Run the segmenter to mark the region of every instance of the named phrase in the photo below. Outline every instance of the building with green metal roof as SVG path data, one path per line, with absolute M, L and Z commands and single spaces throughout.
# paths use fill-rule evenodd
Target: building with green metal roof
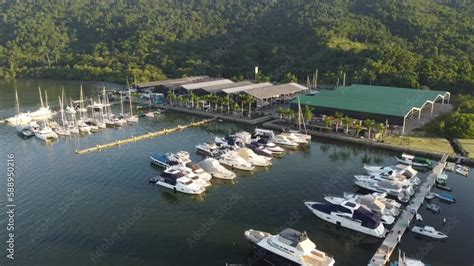
M 314 107 L 315 113 L 320 114 L 332 115 L 336 112 L 341 112 L 348 116 L 358 119 L 373 119 L 379 122 L 385 122 L 392 124 L 403 126 L 402 132 L 404 132 L 406 118 L 417 114 L 419 119 L 423 109 L 430 108 L 431 116 L 436 102 L 449 103 L 450 97 L 450 93 L 446 91 L 420 90 L 416 89 L 366 85 L 354 84 L 350 86 L 340 87 L 330 90 L 323 90 L 315 95 L 309 96 L 300 96 L 300 104 L 303 106 L 309 106 Z M 297 102 L 295 98 L 291 103 L 292 108 L 296 108 Z

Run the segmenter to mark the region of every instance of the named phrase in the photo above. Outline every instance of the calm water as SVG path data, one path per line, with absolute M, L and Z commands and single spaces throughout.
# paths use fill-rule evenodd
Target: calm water
M 199 197 L 173 193 L 165 188 L 148 185 L 148 178 L 159 173 L 159 169 L 151 166 L 148 157 L 151 152 L 188 150 L 195 161 L 203 158 L 193 152 L 195 144 L 213 139 L 214 135 L 231 133 L 244 128 L 232 123 L 214 123 L 165 136 L 91 154 L 75 155 L 74 150 L 191 121 L 200 118 L 176 114 L 163 114 L 152 120 L 143 118 L 138 125 L 106 130 L 89 136 L 66 138 L 47 145 L 34 138 L 25 140 L 17 136 L 13 127 L 0 124 L 1 170 L 5 174 L 6 154 L 12 152 L 16 156 L 16 222 L 15 265 L 207 265 L 244 264 L 254 259 L 250 247 L 243 236 L 244 230 L 251 228 L 273 232 L 288 225 L 299 230 L 306 230 L 318 247 L 334 256 L 338 265 L 366 265 L 381 241 L 368 236 L 363 236 L 347 229 L 338 229 L 333 225 L 320 220 L 306 209 L 302 200 L 323 200 L 323 194 L 341 194 L 345 191 L 356 191 L 351 175 L 363 173 L 362 163 L 394 164 L 393 154 L 342 144 L 312 142 L 308 150 L 291 152 L 282 159 L 274 160 L 272 168 L 259 170 L 252 174 L 240 174 L 234 182 L 216 181 L 206 194 Z M 423 240 L 408 232 L 402 239 L 402 247 L 408 256 L 416 256 L 433 265 L 473 265 L 474 235 L 472 229 L 474 218 L 474 184 L 472 176 L 467 178 L 450 174 L 449 183 L 458 202 L 452 205 L 435 202 L 443 208 L 441 214 L 435 215 L 423 209 L 421 213 L 426 223 L 442 229 L 444 216 L 449 220 L 444 226 L 449 229 L 447 240 L 440 242 Z M 24 81 L 8 82 L 0 81 L 0 118 L 14 115 L 14 88 L 18 88 L 22 110 L 35 110 L 39 105 L 37 86 L 48 90 L 50 105 L 55 106 L 62 86 L 68 97 L 78 98 L 80 83 L 57 81 Z M 6 179 L 0 180 L 2 213 L 0 220 L 2 254 L 5 254 L 6 229 Z M 95 95 L 96 89 L 89 85 L 84 85 L 85 95 Z M 0 266 L 10 262 L 2 255 Z

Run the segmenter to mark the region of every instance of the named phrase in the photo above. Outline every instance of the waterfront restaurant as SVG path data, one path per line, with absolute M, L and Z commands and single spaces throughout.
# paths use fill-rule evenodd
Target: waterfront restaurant
M 449 103 L 451 93 L 447 91 L 422 90 L 406 88 L 352 84 L 354 85 L 343 87 L 339 87 L 332 90 L 323 90 L 312 96 L 300 96 L 300 102 L 301 106 L 309 106 L 314 108 L 314 112 L 319 115 L 334 115 L 337 111 L 355 119 L 372 119 L 377 122 L 384 123 L 388 125 L 397 125 L 401 127 L 401 134 L 408 133 L 413 129 L 426 123 L 436 116 L 451 111 L 452 107 Z M 297 99 L 291 101 L 291 108 L 297 108 Z

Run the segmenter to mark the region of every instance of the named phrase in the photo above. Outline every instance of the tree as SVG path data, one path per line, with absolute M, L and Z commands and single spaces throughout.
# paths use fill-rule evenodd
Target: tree
M 175 102 L 177 98 L 176 93 L 175 95 L 174 91 L 170 91 L 167 96 L 168 99 L 171 105 L 173 105 Z
M 366 119 L 365 121 L 364 119 L 364 124 L 368 129 L 368 136 L 370 140 L 371 138 L 371 132 L 372 128 L 375 124 L 375 121 L 371 119 Z
M 379 123 L 377 126 L 377 132 L 381 133 L 381 138 L 383 139 L 385 135 L 386 131 L 386 127 L 384 123 Z
M 332 126 L 334 122 L 334 118 L 331 116 L 325 116 L 323 119 L 323 121 L 325 125 L 325 126 L 330 128 L 330 131 L 332 131 Z
M 314 114 L 314 110 L 316 110 L 312 107 L 305 105 L 303 109 L 303 117 L 306 122 L 309 123 L 312 121 Z
M 342 118 L 342 123 L 346 125 L 345 135 L 346 133 L 347 135 L 349 131 L 349 127 L 353 125 L 354 121 L 355 120 L 347 116 L 346 116 Z
M 342 119 L 344 115 L 344 114 L 340 112 L 336 112 L 334 118 L 335 116 L 336 132 L 338 132 L 339 126 L 342 121 Z

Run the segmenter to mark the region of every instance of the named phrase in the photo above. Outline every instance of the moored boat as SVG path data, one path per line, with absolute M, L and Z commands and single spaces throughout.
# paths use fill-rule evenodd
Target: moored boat
M 447 235 L 441 232 L 436 230 L 434 227 L 430 226 L 413 226 L 411 230 L 413 232 L 422 235 L 432 238 L 439 239 L 443 239 L 448 237 Z
M 210 173 L 213 177 L 221 179 L 226 179 L 230 180 L 235 178 L 236 177 L 235 173 L 227 169 L 219 163 L 219 161 L 215 159 L 211 158 L 208 158 L 198 163 L 206 172 Z
M 397 161 L 404 164 L 416 166 L 421 167 L 431 168 L 433 167 L 433 163 L 432 160 L 425 158 L 403 153 L 400 158 L 398 157 L 396 157 Z

